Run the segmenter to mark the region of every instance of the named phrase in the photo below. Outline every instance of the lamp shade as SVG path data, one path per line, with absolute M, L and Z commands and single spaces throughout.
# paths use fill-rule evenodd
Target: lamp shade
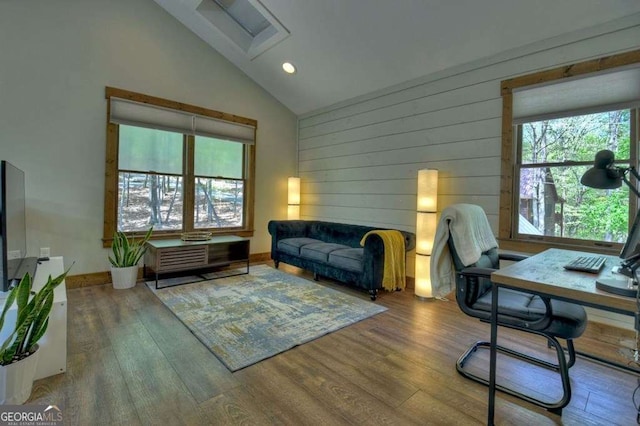
M 613 152 L 609 150 L 601 150 L 595 155 L 594 166 L 585 172 L 580 181 L 583 185 L 594 188 L 601 189 L 612 189 L 619 188 L 622 183 L 622 174 L 619 168 L 613 167 L 615 156 Z
M 437 224 L 437 216 L 435 212 L 431 213 L 417 212 L 416 231 L 416 253 L 423 255 L 431 255 L 433 246 L 433 242 Z
M 288 220 L 298 220 L 300 217 L 300 205 L 288 205 L 287 216 Z
M 432 292 L 432 288 L 430 276 L 430 256 L 416 255 L 415 266 L 416 270 L 415 277 L 415 286 L 414 295 L 420 298 L 428 299 L 433 297 Z
M 417 203 L 417 211 L 426 212 L 437 212 L 437 195 L 438 171 L 434 169 L 423 169 L 418 171 Z
M 300 205 L 300 177 L 288 177 L 288 205 Z
M 418 170 L 417 195 L 416 232 L 415 284 L 414 294 L 421 299 L 429 299 L 433 298 L 430 274 L 430 256 L 432 252 L 434 239 L 437 223 L 437 201 L 438 171 L 433 169 Z
M 300 177 L 288 177 L 288 207 L 287 216 L 289 220 L 298 220 L 300 217 Z

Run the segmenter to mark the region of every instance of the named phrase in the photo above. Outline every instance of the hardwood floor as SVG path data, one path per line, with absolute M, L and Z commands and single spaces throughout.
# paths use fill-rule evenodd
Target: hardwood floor
M 115 291 L 108 285 L 68 290 L 68 372 L 35 382 L 30 404 L 55 404 L 62 407 L 66 425 L 137 424 L 188 425 L 258 425 L 441 424 L 470 425 L 486 423 L 487 388 L 460 376 L 455 369 L 456 359 L 475 340 L 488 339 L 489 326 L 462 314 L 454 301 L 420 302 L 409 292 L 382 293 L 376 303 L 388 307 L 388 311 L 231 374 L 143 284 L 139 283 L 134 289 Z M 632 394 L 638 382 L 638 377 L 580 358 L 571 370 L 573 398 L 561 417 L 502 393 L 497 394 L 496 424 L 630 425 L 637 423 Z M 552 397 L 560 381 L 549 372 L 501 358 L 499 380 L 514 380 L 532 392 Z M 597 328 L 578 341 L 577 347 L 615 356 L 618 350 L 615 339 L 601 335 Z M 551 354 L 544 343 L 524 334 L 501 329 L 501 343 L 516 345 Z M 367 294 L 323 280 L 323 284 L 368 300 Z M 280 269 L 310 278 L 310 274 L 283 264 Z M 478 364 L 488 357 L 478 353 Z

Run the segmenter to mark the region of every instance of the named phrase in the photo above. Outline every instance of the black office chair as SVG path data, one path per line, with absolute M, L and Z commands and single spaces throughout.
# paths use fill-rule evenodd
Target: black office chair
M 552 363 L 503 346 L 497 345 L 497 351 L 558 372 L 561 378 L 563 389 L 563 397 L 555 402 L 546 402 L 498 384 L 497 389 L 538 405 L 559 414 L 571 399 L 571 389 L 568 370 L 575 362 L 574 339 L 582 335 L 586 327 L 587 321 L 586 312 L 582 306 L 505 288 L 499 288 L 498 303 L 498 325 L 542 336 L 547 339 L 548 347 L 553 347 L 557 353 L 558 364 Z M 490 279 L 491 272 L 499 267 L 500 259 L 518 261 L 526 256 L 499 254 L 496 246 L 484 251 L 475 263 L 467 265 L 462 263 L 451 234 L 449 232 L 448 246 L 455 269 L 456 299 L 461 310 L 466 314 L 486 322 L 491 320 L 492 285 Z M 464 376 L 478 382 L 488 385 L 488 380 L 464 370 L 465 364 L 479 348 L 490 348 L 490 342 L 480 341 L 470 347 L 457 361 L 457 371 Z M 485 221 L 479 221 L 489 226 L 483 210 L 479 206 L 469 205 L 458 205 L 469 212 L 470 216 L 481 216 Z M 440 226 L 451 226 L 449 215 L 444 209 Z M 560 343 L 558 339 L 566 339 L 568 360 Z

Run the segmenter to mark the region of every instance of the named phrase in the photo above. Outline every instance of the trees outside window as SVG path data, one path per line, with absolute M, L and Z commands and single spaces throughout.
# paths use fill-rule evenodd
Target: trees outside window
M 627 237 L 629 214 L 629 189 L 625 186 L 612 190 L 597 190 L 582 185 L 579 180 L 586 170 L 593 165 L 594 154 L 605 148 L 614 152 L 617 164 L 627 168 L 630 164 L 630 109 L 605 112 L 523 123 L 517 129 L 520 160 L 516 166 L 519 190 L 518 234 L 622 243 Z
M 553 247 L 611 254 L 618 254 L 628 234 L 629 225 L 636 215 L 638 200 L 625 184 L 613 190 L 591 189 L 579 183 L 582 176 L 592 165 L 597 152 L 606 149 L 615 152 L 616 166 L 638 168 L 640 119 L 638 89 L 640 70 L 640 50 L 635 50 L 506 79 L 501 82 L 502 108 L 501 182 L 500 191 L 498 240 L 502 249 L 534 253 Z M 631 185 L 639 185 L 633 177 L 629 175 Z

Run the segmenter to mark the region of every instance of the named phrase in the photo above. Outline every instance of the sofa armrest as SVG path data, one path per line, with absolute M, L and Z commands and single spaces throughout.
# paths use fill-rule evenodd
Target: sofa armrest
M 268 224 L 268 230 L 270 234 L 278 239 L 298 237 L 307 237 L 307 221 L 297 220 L 271 220 Z
M 272 237 L 271 240 L 271 247 L 272 259 L 277 250 L 277 245 L 280 240 L 287 238 L 306 237 L 308 232 L 308 222 L 301 220 L 271 220 L 268 224 L 268 231 Z
M 383 238 L 376 234 L 371 234 L 366 238 L 363 253 L 363 270 L 362 283 L 369 289 L 374 289 L 382 287 L 382 282 L 384 267 L 384 244 L 382 239 Z

